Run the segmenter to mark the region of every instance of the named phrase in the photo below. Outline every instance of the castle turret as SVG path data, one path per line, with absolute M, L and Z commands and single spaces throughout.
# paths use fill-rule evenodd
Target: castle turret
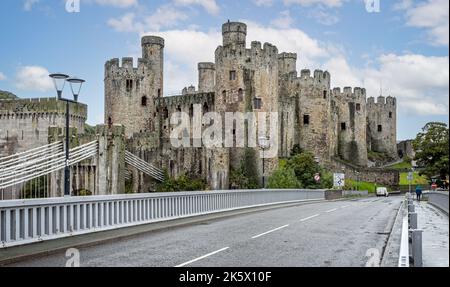
M 292 73 L 296 73 L 297 54 L 295 53 L 282 53 L 278 55 L 278 61 L 279 71 L 280 75 L 284 75 Z
M 367 102 L 367 121 L 368 145 L 369 149 L 376 152 L 385 153 L 393 159 L 398 158 L 396 141 L 397 135 L 397 110 L 396 99 L 390 96 L 386 98 L 382 96 L 378 96 L 376 104 L 374 98 L 369 98 Z
M 200 63 L 198 64 L 199 82 L 199 92 L 205 93 L 214 92 L 215 82 L 215 64 L 213 63 Z
M 354 87 L 353 91 L 351 87 L 345 87 L 342 94 L 340 88 L 333 89 L 332 95 L 332 99 L 334 103 L 336 116 L 336 121 L 334 129 L 337 133 L 337 146 L 336 155 L 345 160 L 360 166 L 367 166 L 368 160 L 367 151 L 366 128 L 366 90 L 358 87 Z
M 142 58 L 138 59 L 136 67 L 132 57 L 123 57 L 120 65 L 119 59 L 113 59 L 105 63 L 105 123 L 110 125 L 115 124 L 124 124 L 127 137 L 131 137 L 135 133 L 155 131 L 156 127 L 155 122 L 155 110 L 154 100 L 163 96 L 163 72 L 164 50 L 164 39 L 154 36 L 146 36 L 142 38 Z
M 224 47 L 233 46 L 240 46 L 245 48 L 246 47 L 247 25 L 243 23 L 237 22 L 228 22 L 224 24 L 223 23 L 222 29 L 223 41 L 223 45 Z

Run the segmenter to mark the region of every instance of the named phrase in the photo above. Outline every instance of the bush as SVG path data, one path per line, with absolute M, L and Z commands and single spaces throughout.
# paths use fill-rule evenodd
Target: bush
M 231 170 L 230 175 L 230 189 L 255 189 L 259 187 L 259 178 L 257 169 L 256 164 L 256 159 L 255 150 L 250 148 L 246 148 L 244 154 L 244 156 L 239 168 L 235 170 Z
M 293 169 L 285 168 L 279 168 L 269 177 L 268 182 L 268 186 L 266 187 L 273 189 L 281 189 L 300 188 L 300 184 L 297 178 Z
M 158 184 L 157 188 L 157 192 L 170 192 L 191 191 L 201 191 L 207 189 L 207 184 L 202 179 L 194 178 L 190 178 L 185 175 L 183 175 L 176 179 L 167 177 L 167 180 L 162 183 Z

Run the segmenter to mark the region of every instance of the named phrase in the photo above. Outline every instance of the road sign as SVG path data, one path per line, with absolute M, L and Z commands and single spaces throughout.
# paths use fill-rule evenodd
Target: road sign
M 315 181 L 318 182 L 319 182 L 321 178 L 320 175 L 321 174 L 316 174 L 314 177 Z
M 345 174 L 341 173 L 335 173 L 334 176 L 334 187 L 344 187 L 345 185 Z
M 411 172 L 409 172 L 407 178 L 408 181 L 412 182 L 413 180 L 413 173 Z

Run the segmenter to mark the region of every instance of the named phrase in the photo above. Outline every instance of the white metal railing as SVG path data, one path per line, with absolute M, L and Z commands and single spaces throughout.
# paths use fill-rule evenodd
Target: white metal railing
M 310 200 L 322 200 L 325 196 L 323 190 L 258 190 L 250 191 L 240 190 L 233 191 L 195 192 L 142 194 L 105 196 L 53 198 L 25 200 L 9 200 L 0 202 L 0 248 L 3 248 L 59 238 L 144 224 L 174 219 L 201 215 L 250 207 Z
M 0 189 L 4 189 L 16 185 L 32 180 L 59 170 L 64 168 L 66 164 L 65 153 L 62 147 L 62 143 L 57 143 L 23 153 L 0 159 Z M 98 141 L 95 141 L 76 147 L 70 150 L 69 165 L 73 165 L 94 156 L 98 154 Z
M 127 151 L 125 151 L 125 162 L 133 167 L 146 174 L 161 182 L 164 181 L 165 176 L 164 175 L 163 171 L 157 168 L 143 160 L 137 156 Z
M 399 267 L 409 267 L 409 262 L 410 258 L 409 253 L 409 229 L 408 224 L 409 226 L 408 218 L 406 215 L 403 219 L 402 228 L 399 259 L 398 266 Z

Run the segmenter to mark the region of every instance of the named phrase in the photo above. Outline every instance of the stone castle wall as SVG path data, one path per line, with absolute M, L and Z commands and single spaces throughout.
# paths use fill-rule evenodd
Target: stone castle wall
M 0 157 L 24 151 L 48 144 L 48 131 L 50 127 L 65 127 L 66 115 L 66 102 L 59 101 L 55 98 L 39 98 L 35 99 L 14 99 L 0 100 Z M 79 133 L 83 133 L 85 122 L 87 118 L 87 106 L 80 103 L 70 103 L 70 126 L 76 128 Z

